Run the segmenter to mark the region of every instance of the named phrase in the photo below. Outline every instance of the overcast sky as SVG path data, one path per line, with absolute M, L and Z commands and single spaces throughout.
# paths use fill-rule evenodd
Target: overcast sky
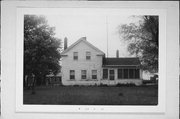
M 69 46 L 80 38 L 83 37 L 87 37 L 87 41 L 89 42 L 101 50 L 107 55 L 107 48 L 108 48 L 108 57 L 115 57 L 116 55 L 116 51 L 118 48 L 119 52 L 119 56 L 122 57 L 129 57 L 126 46 L 126 44 L 121 40 L 120 35 L 122 35 L 118 33 L 118 26 L 122 24 L 127 24 L 138 21 L 139 20 L 132 17 L 131 16 L 131 15 L 86 15 L 79 15 L 74 14 L 70 15 L 46 15 L 46 17 L 50 26 L 54 26 L 56 30 L 55 29 L 56 37 L 57 37 L 63 40 L 66 36 L 68 39 L 68 46 Z M 108 47 L 107 47 L 107 43 L 108 43 Z

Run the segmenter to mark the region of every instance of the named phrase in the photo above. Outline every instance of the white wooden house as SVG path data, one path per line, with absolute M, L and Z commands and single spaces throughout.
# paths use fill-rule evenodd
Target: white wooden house
M 123 84 L 132 83 L 136 85 L 141 85 L 142 83 L 142 72 L 140 68 L 140 63 L 138 58 L 105 58 L 105 53 L 100 50 L 91 44 L 86 40 L 86 37 L 83 37 L 77 41 L 73 44 L 71 46 L 67 47 L 67 41 L 65 41 L 65 50 L 61 53 L 62 59 L 62 70 L 61 68 L 62 76 L 62 84 L 65 85 L 96 85 L 105 84 L 110 85 Z

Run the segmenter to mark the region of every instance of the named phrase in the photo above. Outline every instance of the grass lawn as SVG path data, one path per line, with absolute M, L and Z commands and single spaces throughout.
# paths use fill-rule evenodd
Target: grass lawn
M 126 86 L 118 87 L 100 87 L 94 86 L 96 87 L 91 86 L 87 87 L 83 86 L 79 87 L 67 86 L 58 86 L 60 87 L 48 88 L 40 88 L 36 87 L 36 94 L 32 95 L 30 90 L 24 90 L 24 104 L 46 104 L 55 105 L 53 104 L 60 105 L 157 105 L 158 103 L 158 90 L 157 86 L 145 86 L 135 87 L 137 86 L 129 87 L 124 87 Z

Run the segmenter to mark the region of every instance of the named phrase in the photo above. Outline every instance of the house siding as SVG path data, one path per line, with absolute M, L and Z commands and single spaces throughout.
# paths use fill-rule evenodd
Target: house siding
M 81 42 L 72 49 L 66 53 L 67 56 L 62 57 L 62 84 L 65 85 L 93 85 L 99 82 L 102 76 L 101 77 L 102 63 L 102 56 L 97 56 L 98 54 L 98 52 L 94 49 L 90 47 L 86 44 L 83 42 Z M 70 80 L 70 73 L 69 75 L 70 70 L 75 70 L 75 80 Z M 87 72 L 86 79 L 81 79 L 81 70 L 86 70 Z M 92 70 L 97 70 L 97 79 L 92 79 Z M 91 52 L 91 58 L 90 60 L 86 60 L 86 51 Z M 73 52 L 78 52 L 78 60 L 74 60 L 73 57 Z
M 130 84 L 132 83 L 136 85 L 141 85 L 142 83 L 142 71 L 141 69 L 139 73 L 140 78 L 136 79 L 118 79 L 118 68 L 130 68 L 128 69 L 135 68 L 139 68 L 139 64 L 138 66 L 128 65 L 130 66 L 117 66 L 117 65 L 108 67 L 110 66 L 103 65 L 103 53 L 95 48 L 92 47 L 86 43 L 87 42 L 83 40 L 83 41 L 78 42 L 78 44 L 74 45 L 72 49 L 72 47 L 67 51 L 63 53 L 62 58 L 62 69 L 61 67 L 62 75 L 62 84 L 65 85 L 96 85 L 105 84 L 109 85 L 124 84 Z M 108 77 L 107 79 L 103 79 L 103 70 L 104 68 L 108 69 Z M 110 80 L 109 75 L 109 69 L 114 70 L 114 80 Z M 97 79 L 92 79 L 92 70 L 97 70 Z M 70 79 L 70 70 L 74 70 L 75 72 L 75 79 Z M 86 70 L 86 79 L 82 79 L 81 76 L 81 72 L 82 70 Z M 86 52 L 90 52 L 91 56 L 91 59 L 89 60 L 86 59 Z M 75 61 L 73 56 L 74 52 L 78 52 L 78 59 L 76 60 Z

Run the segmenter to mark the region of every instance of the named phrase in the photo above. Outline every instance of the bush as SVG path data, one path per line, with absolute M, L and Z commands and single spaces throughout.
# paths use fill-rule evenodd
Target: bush
M 120 96 L 124 96 L 124 94 L 122 93 L 117 94 Z
M 115 86 L 119 87 L 123 87 L 121 86 L 128 87 L 136 86 L 136 85 L 132 83 L 128 83 L 126 84 L 118 84 Z
M 108 87 L 108 85 L 106 84 L 101 84 L 98 86 L 104 87 Z

